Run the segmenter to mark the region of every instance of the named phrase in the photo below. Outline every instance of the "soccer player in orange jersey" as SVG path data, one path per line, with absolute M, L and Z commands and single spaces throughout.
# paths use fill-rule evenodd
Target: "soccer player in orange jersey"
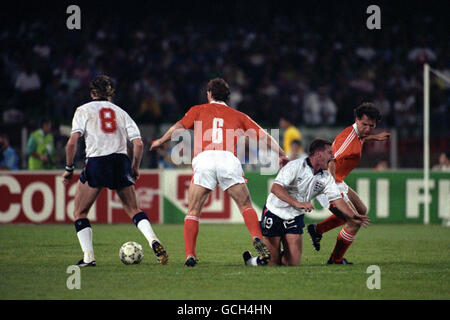
M 238 207 L 251 234 L 254 247 L 258 251 L 259 263 L 263 265 L 268 263 L 270 256 L 269 251 L 263 242 L 258 216 L 252 206 L 250 195 L 243 176 L 242 165 L 236 155 L 236 147 L 238 136 L 247 135 L 256 140 L 267 139 L 267 145 L 279 155 L 281 165 L 288 161 L 284 152 L 273 138 L 269 135 L 255 122 L 245 114 L 233 109 L 226 105 L 230 92 L 229 86 L 223 79 L 217 78 L 210 81 L 206 88 L 208 103 L 191 107 L 182 119 L 176 123 L 159 139 L 153 141 L 150 151 L 159 147 L 164 143 L 170 140 L 173 133 L 178 129 L 194 129 L 194 152 L 192 164 L 193 172 L 193 178 L 188 191 L 188 210 L 184 224 L 184 233 L 186 266 L 192 267 L 197 264 L 196 241 L 199 230 L 199 221 L 202 208 L 209 194 L 218 185 L 230 195 Z
M 370 140 L 381 141 L 389 139 L 390 133 L 384 132 L 374 135 L 370 134 L 376 126 L 377 122 L 381 120 L 381 115 L 378 109 L 371 103 L 363 103 L 354 110 L 355 118 L 355 123 L 342 131 L 335 139 L 332 146 L 334 157 L 334 161 L 330 161 L 328 169 L 335 178 L 337 184 L 345 201 L 347 201 L 351 208 L 361 215 L 367 215 L 367 208 L 355 191 L 346 185 L 344 180 L 349 173 L 357 166 L 361 158 L 362 153 L 363 143 Z M 339 217 L 343 216 L 336 208 L 329 204 L 327 200 L 322 197 L 318 197 L 319 202 L 333 213 L 330 217 L 318 223 L 308 225 L 307 229 L 312 239 L 313 245 L 318 252 L 320 249 L 320 242 L 323 233 L 340 226 L 344 225 L 338 236 L 335 247 L 328 261 L 328 264 L 352 264 L 343 257 L 345 253 L 355 238 L 360 226 L 356 224 L 349 224 Z

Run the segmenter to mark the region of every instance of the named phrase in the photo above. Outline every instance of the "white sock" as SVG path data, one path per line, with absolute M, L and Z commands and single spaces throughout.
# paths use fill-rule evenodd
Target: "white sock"
M 91 227 L 87 227 L 77 232 L 77 236 L 79 240 L 81 248 L 84 254 L 84 256 L 83 260 L 85 263 L 89 263 L 95 260 L 93 248 L 92 237 L 92 229 Z
M 151 246 L 153 241 L 156 240 L 159 242 L 159 240 L 153 230 L 151 226 L 150 221 L 146 219 L 143 219 L 138 222 L 137 227 L 142 233 L 145 237 Z
M 249 259 L 245 262 L 247 266 L 258 266 L 257 259 L 259 258 L 256 256 L 257 257 L 253 257 Z

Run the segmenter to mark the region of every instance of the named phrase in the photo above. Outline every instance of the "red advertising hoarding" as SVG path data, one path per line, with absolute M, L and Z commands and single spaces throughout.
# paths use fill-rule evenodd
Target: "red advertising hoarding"
M 61 172 L 36 172 L 25 171 L 21 172 L 0 172 L 0 223 L 68 223 L 73 221 L 74 198 L 79 174 L 75 174 L 70 184 L 66 186 L 62 183 Z M 143 173 L 135 186 L 140 208 L 147 213 L 152 224 L 161 222 L 160 197 L 160 175 L 157 171 L 151 173 Z M 125 213 L 116 192 L 105 188 L 103 189 L 89 213 L 89 218 L 92 222 L 103 223 L 111 223 L 130 222 L 130 218 Z

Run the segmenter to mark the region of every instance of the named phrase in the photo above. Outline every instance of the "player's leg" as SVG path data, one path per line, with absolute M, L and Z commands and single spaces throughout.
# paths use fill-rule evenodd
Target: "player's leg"
M 200 185 L 195 184 L 191 183 L 189 188 L 188 195 L 188 211 L 184 223 L 184 236 L 185 248 L 186 266 L 194 266 L 197 264 L 196 259 L 196 242 L 199 230 L 199 222 L 201 211 L 205 202 L 210 194 L 211 190 Z
M 329 259 L 329 263 L 348 263 L 344 257 L 346 252 L 355 239 L 356 235 L 360 228 L 360 225 L 351 220 L 346 222 L 344 226 L 340 232 L 337 239 L 335 247 Z M 347 201 L 348 205 L 356 212 L 362 215 L 367 215 L 367 208 L 355 191 L 348 187 L 348 193 L 347 193 L 349 201 Z
M 168 256 L 166 251 L 152 228 L 150 221 L 146 213 L 139 208 L 137 203 L 137 199 L 135 191 L 134 185 L 132 185 L 116 190 L 118 195 L 121 200 L 124 210 L 144 236 L 148 241 L 150 246 L 153 250 L 156 256 L 159 263 L 163 265 L 168 264 Z
M 260 259 L 263 264 L 268 262 L 270 258 L 270 252 L 267 248 L 263 241 L 263 236 L 261 231 L 261 227 L 256 212 L 252 206 L 250 195 L 249 191 L 245 183 L 237 183 L 227 188 L 226 190 L 230 196 L 235 202 L 239 209 L 243 217 L 245 224 L 251 235 L 253 244 L 258 253 Z
M 359 224 L 352 220 L 348 220 L 343 227 L 338 235 L 337 239 L 336 244 L 330 257 L 327 264 L 352 264 L 345 259 L 344 256 L 346 252 L 350 246 L 354 241 L 357 233 L 360 227 Z M 347 201 L 348 205 L 356 212 L 357 210 L 351 201 Z M 340 211 L 335 208 L 336 212 Z
M 270 252 L 270 259 L 268 264 L 269 266 L 278 265 L 282 264 L 281 257 L 282 259 L 281 250 L 281 237 L 264 237 L 264 242 Z
M 245 183 L 240 183 L 232 186 L 227 189 L 226 190 L 230 196 L 234 201 L 239 209 L 244 219 L 244 221 L 253 239 L 256 237 L 262 239 L 261 229 L 256 211 L 253 209 L 252 205 L 249 191 Z
M 270 253 L 270 261 L 261 261 L 259 256 L 252 257 L 249 251 L 245 251 L 243 254 L 245 265 L 250 266 L 264 266 L 266 265 L 271 266 L 276 265 L 281 265 L 281 246 L 280 248 L 281 241 L 281 237 L 277 236 L 272 237 L 264 237 L 264 242 L 266 246 Z
M 89 220 L 87 216 L 90 209 L 100 192 L 102 188 L 93 188 L 88 185 L 88 183 L 82 183 L 78 180 L 74 202 L 74 216 L 75 220 L 74 224 L 79 242 L 84 255 L 82 260 L 79 261 L 77 265 L 82 267 L 87 266 L 95 266 L 96 264 L 94 254 L 92 236 L 92 228 Z
M 302 238 L 301 234 L 293 234 L 287 233 L 283 238 L 283 246 L 284 250 L 281 259 L 281 264 L 287 266 L 297 266 L 300 264 L 302 253 Z
M 350 201 L 356 210 L 360 215 L 366 215 L 367 213 L 367 208 L 366 206 L 355 191 L 352 188 L 348 187 L 348 192 L 347 194 Z
M 324 208 L 328 207 L 332 214 L 327 218 L 317 223 L 312 224 L 308 225 L 307 230 L 310 235 L 314 247 L 318 252 L 320 249 L 320 243 L 323 234 L 335 228 L 345 224 L 345 221 L 339 213 L 335 211 L 333 206 L 329 203 L 327 198 L 323 195 L 321 195 L 316 198 Z M 338 186 L 344 199 L 344 200 L 348 201 L 348 197 L 347 194 L 348 190 L 348 186 L 344 183 L 339 183 Z

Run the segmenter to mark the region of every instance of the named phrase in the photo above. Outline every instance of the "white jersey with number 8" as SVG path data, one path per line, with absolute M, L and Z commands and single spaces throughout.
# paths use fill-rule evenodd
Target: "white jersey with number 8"
M 86 157 L 93 157 L 104 156 L 116 153 L 127 154 L 127 141 L 131 141 L 138 138 L 141 138 L 139 129 L 136 124 L 126 112 L 116 105 L 106 100 L 97 100 L 85 104 L 77 108 L 72 123 L 72 128 L 71 133 L 79 132 L 85 137 L 86 151 Z

